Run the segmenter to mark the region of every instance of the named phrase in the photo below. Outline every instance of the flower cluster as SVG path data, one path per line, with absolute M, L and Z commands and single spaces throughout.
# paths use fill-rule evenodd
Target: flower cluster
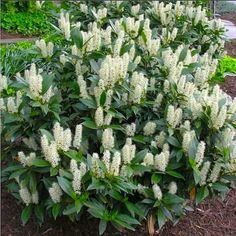
M 47 45 L 45 41 L 46 40 L 40 39 L 42 40 L 37 40 L 35 44 L 36 44 L 36 45 L 41 51 L 41 53 L 44 58 L 50 57 L 54 54 L 53 53 L 54 44 L 51 42 L 50 41 Z

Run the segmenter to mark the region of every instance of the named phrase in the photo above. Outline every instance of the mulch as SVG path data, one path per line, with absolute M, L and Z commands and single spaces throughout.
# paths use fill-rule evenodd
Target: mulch
M 221 15 L 220 14 L 220 18 L 225 20 L 230 21 L 235 24 L 233 25 L 236 25 L 236 13 L 234 12 L 230 12 L 232 13 L 225 13 Z
M 16 33 L 11 33 L 7 32 L 0 28 L 0 39 L 11 39 L 22 38 L 26 38 L 26 39 L 30 37 L 28 36 Z
M 232 189 L 223 200 L 218 197 L 212 200 L 207 200 L 198 206 L 194 206 L 194 211 L 189 213 L 174 226 L 169 221 L 160 231 L 156 231 L 155 235 L 164 236 L 225 236 L 236 235 L 236 189 Z M 3 185 L 2 187 L 1 200 L 1 235 L 4 236 L 98 236 L 98 220 L 94 219 L 90 219 L 86 216 L 82 217 L 79 222 L 70 222 L 67 218 L 62 217 L 55 221 L 47 217 L 44 224 L 40 228 L 33 217 L 23 228 L 20 218 L 22 207 L 7 191 Z M 105 236 L 148 236 L 146 224 L 142 224 L 135 232 L 126 231 L 118 232 L 109 226 Z M 221 86 L 223 90 L 233 97 L 236 97 L 236 77 L 227 77 L 225 83 Z M 232 43 L 226 43 L 226 49 L 229 55 L 236 57 L 236 40 Z M 235 20 L 236 25 L 236 18 L 229 18 L 231 15 L 225 14 L 223 18 L 231 21 Z M 1 38 L 6 37 L 7 34 L 3 34 Z

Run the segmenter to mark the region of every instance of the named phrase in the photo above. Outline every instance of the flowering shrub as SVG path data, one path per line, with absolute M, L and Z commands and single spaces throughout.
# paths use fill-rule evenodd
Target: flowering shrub
M 188 210 L 188 198 L 195 198 L 197 204 L 208 196 L 226 193 L 236 170 L 236 143 L 235 139 L 236 99 L 232 99 L 217 86 L 211 86 L 209 82 L 216 70 L 218 60 L 223 50 L 223 29 L 220 21 L 207 19 L 205 8 L 191 6 L 190 2 L 165 5 L 155 1 L 139 5 L 117 1 L 115 3 L 89 4 L 76 3 L 71 15 L 62 11 L 59 17 L 57 31 L 65 38 L 63 46 L 41 40 L 36 42 L 35 50 L 38 54 L 33 62 L 24 73 L 17 73 L 14 78 L 1 77 L 1 97 L 3 148 L 8 160 L 10 152 L 14 158 L 3 172 L 3 178 L 9 181 L 8 187 L 15 197 L 26 205 L 22 213 L 22 219 L 25 224 L 33 211 L 41 224 L 46 214 L 55 218 L 61 215 L 68 215 L 71 220 L 78 220 L 86 210 L 93 217 L 100 219 L 99 227 L 100 235 L 104 232 L 108 222 L 118 229 L 125 228 L 133 230 L 144 219 L 155 215 L 160 228 L 168 220 L 175 222 Z

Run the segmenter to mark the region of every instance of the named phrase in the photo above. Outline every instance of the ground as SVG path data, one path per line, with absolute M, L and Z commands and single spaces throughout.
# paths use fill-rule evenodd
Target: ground
M 161 231 L 155 233 L 155 235 L 164 236 L 223 236 L 236 235 L 236 189 L 230 191 L 224 200 L 217 198 L 213 200 L 206 200 L 200 206 L 195 207 L 194 212 L 189 212 L 176 226 L 172 226 L 171 223 L 167 223 Z M 22 207 L 6 190 L 3 185 L 2 189 L 1 200 L 1 226 L 1 236 L 48 236 L 52 235 L 57 236 L 94 236 L 98 235 L 98 221 L 94 219 L 87 219 L 84 215 L 79 223 L 72 223 L 66 218 L 59 218 L 56 222 L 51 219 L 46 219 L 44 225 L 40 228 L 32 218 L 24 228 L 21 224 L 20 217 Z M 108 228 L 108 232 L 103 235 L 108 236 L 112 235 L 117 236 L 143 236 L 148 235 L 147 232 L 146 225 L 144 224 L 138 228 L 136 232 L 117 232 L 112 228 Z M 236 77 L 228 77 L 222 87 L 224 91 L 225 91 L 233 97 L 236 97 Z M 226 50 L 230 56 L 236 57 L 236 40 L 226 43 Z M 236 21 L 235 12 L 233 16 L 229 14 L 223 16 L 224 19 Z

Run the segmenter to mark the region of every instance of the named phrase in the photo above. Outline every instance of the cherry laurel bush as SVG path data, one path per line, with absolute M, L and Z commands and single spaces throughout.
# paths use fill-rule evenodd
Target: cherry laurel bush
M 3 173 L 9 183 L 8 187 L 15 197 L 26 204 L 21 216 L 23 223 L 27 222 L 30 216 L 34 212 L 39 223 L 43 223 L 46 214 L 55 218 L 65 214 L 72 220 L 79 220 L 86 211 L 92 216 L 99 219 L 99 233 L 103 234 L 108 222 L 118 229 L 126 228 L 132 230 L 150 215 L 154 215 L 160 228 L 168 220 L 175 222 L 188 210 L 188 198 L 195 198 L 197 204 L 207 197 L 227 193 L 236 170 L 236 148 L 235 121 L 236 101 L 222 91 L 219 86 L 210 84 L 216 70 L 219 58 L 223 52 L 223 25 L 220 20 L 208 18 L 206 10 L 200 6 L 196 7 L 189 1 L 183 5 L 179 2 L 166 4 L 153 1 L 139 5 L 132 5 L 128 1 L 103 2 L 96 7 L 92 4 L 76 3 L 71 13 L 61 12 L 58 20 L 57 33 L 64 37 L 63 45 L 58 45 L 42 40 L 37 41 L 34 47 L 36 58 L 24 72 L 17 73 L 13 80 L 1 75 L 1 89 L 2 133 L 5 141 L 15 154 Z M 21 138 L 21 145 L 14 146 L 15 140 Z M 9 96 L 9 89 L 16 91 Z

